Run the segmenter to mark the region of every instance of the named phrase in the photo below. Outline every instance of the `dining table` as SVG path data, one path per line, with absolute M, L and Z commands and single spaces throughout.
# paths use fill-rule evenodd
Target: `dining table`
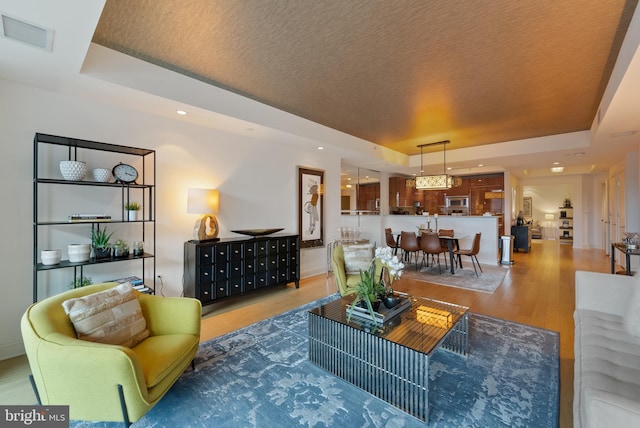
M 451 274 L 455 274 L 455 256 L 454 251 L 459 249 L 459 240 L 463 239 L 468 237 L 468 235 L 459 234 L 452 236 L 439 236 L 441 242 L 446 242 L 449 254 L 450 264 L 450 270 Z M 462 267 L 461 258 L 458 254 L 458 264 L 461 269 Z
M 452 236 L 438 236 L 441 242 L 446 244 L 448 249 L 450 264 L 450 270 L 451 274 L 455 274 L 455 255 L 454 251 L 459 249 L 459 240 L 464 239 L 469 237 L 469 235 L 460 233 L 456 234 Z M 422 233 L 437 233 L 432 230 L 420 229 L 420 232 L 417 236 L 419 242 Z M 458 265 L 462 268 L 461 258 L 458 254 Z

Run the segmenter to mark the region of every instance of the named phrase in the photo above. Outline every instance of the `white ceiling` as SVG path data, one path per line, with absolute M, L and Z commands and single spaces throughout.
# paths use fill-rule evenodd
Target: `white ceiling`
M 0 37 L 0 76 L 27 84 L 86 97 L 96 97 L 102 101 L 163 116 L 173 120 L 181 120 L 284 144 L 302 145 L 314 150 L 318 146 L 324 146 L 325 153 L 338 154 L 348 163 L 370 169 L 409 173 L 417 172 L 420 166 L 420 155 L 409 155 L 328 127 L 210 84 L 143 61 L 91 42 L 103 9 L 104 1 L 62 0 L 51 2 L 44 0 L 3 0 L 0 4 L 0 12 L 54 30 L 53 52 L 48 52 Z M 640 109 L 640 64 L 637 52 L 640 42 L 640 23 L 634 14 L 591 129 L 489 144 L 481 146 L 447 150 L 447 165 L 453 167 L 452 174 L 463 174 L 508 171 L 520 177 L 534 177 L 550 174 L 549 169 L 555 161 L 566 168 L 564 174 L 601 173 L 624 158 L 625 153 L 637 150 L 640 141 L 640 117 L 636 114 Z M 426 172 L 442 170 L 442 152 L 422 156 Z M 186 117 L 176 117 L 175 112 L 178 107 L 190 112 Z M 623 132 L 631 135 L 615 136 Z

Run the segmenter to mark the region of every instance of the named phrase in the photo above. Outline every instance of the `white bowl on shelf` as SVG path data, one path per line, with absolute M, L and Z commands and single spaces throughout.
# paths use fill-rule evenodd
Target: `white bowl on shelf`
M 42 250 L 41 253 L 41 260 L 43 265 L 55 265 L 59 263 L 61 259 L 61 250 Z
M 76 263 L 89 261 L 91 253 L 91 244 L 69 244 L 68 246 L 69 262 Z
M 60 171 L 62 175 L 65 180 L 74 181 L 79 181 L 83 180 L 85 176 L 87 171 L 87 167 L 85 162 L 79 161 L 68 160 L 60 161 Z
M 94 179 L 98 182 L 105 182 L 105 183 L 110 181 L 112 177 L 111 171 L 109 169 L 103 168 L 95 168 L 92 172 Z

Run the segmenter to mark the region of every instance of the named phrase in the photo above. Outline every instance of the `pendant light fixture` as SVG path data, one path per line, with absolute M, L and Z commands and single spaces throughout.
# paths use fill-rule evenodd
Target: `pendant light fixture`
M 443 154 L 444 158 L 443 167 L 443 174 L 435 175 L 420 175 L 415 177 L 416 189 L 421 190 L 439 190 L 451 188 L 456 180 L 446 173 L 446 145 L 450 143 L 450 140 L 438 141 L 440 142 L 422 144 L 417 146 L 421 151 L 421 167 L 420 174 L 424 174 L 422 158 L 423 147 L 437 145 L 443 145 L 444 149 Z

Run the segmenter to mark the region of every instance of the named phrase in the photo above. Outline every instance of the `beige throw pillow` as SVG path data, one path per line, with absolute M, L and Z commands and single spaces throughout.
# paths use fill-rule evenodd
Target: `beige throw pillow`
M 127 282 L 110 289 L 85 296 L 64 301 L 62 305 L 74 326 L 78 339 L 108 344 L 132 347 L 149 336 L 149 332 L 133 287 Z
M 346 274 L 359 274 L 361 270 L 365 271 L 369 269 L 371 261 L 373 257 L 373 244 L 358 244 L 356 245 L 347 245 L 343 246 L 345 269 Z

